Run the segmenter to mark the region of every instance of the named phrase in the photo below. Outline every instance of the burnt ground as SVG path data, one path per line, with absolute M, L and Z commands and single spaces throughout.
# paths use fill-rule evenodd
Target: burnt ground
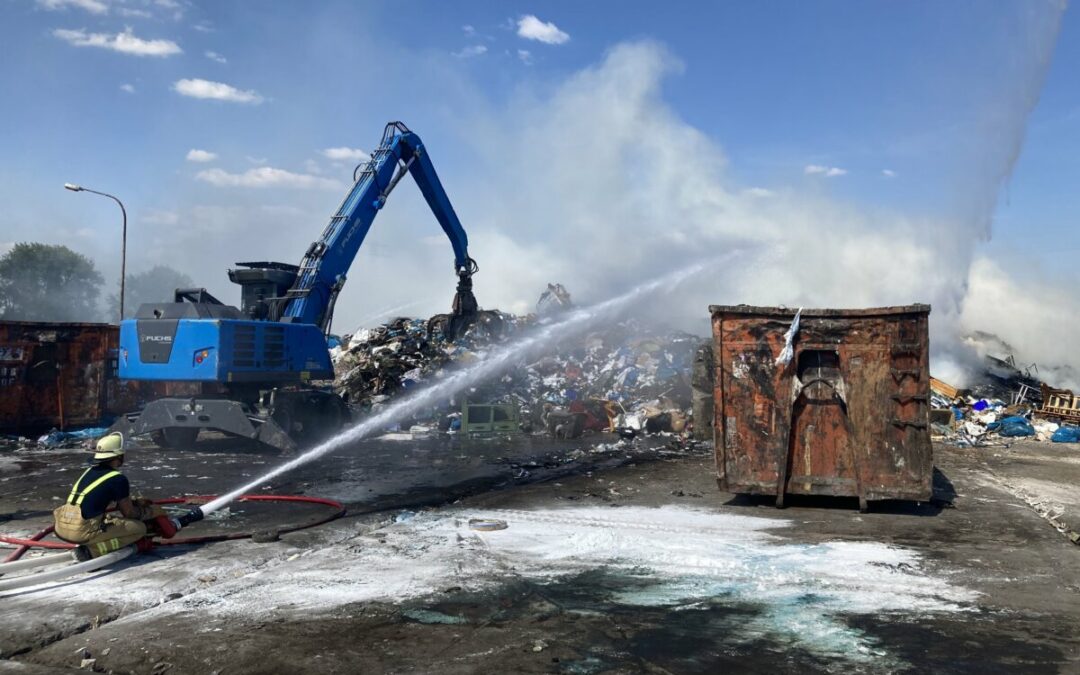
M 0 658 L 0 671 L 33 673 L 75 668 L 88 656 L 100 670 L 126 673 L 425 672 L 705 673 L 729 668 L 741 672 L 1080 672 L 1080 551 L 1035 510 L 1080 524 L 1080 450 L 1076 446 L 1030 443 L 979 449 L 936 448 L 937 496 L 953 504 L 876 503 L 870 514 L 858 514 L 854 500 L 798 498 L 785 509 L 719 492 L 708 451 L 671 451 L 658 442 L 616 447 L 608 437 L 558 443 L 525 438 L 478 441 L 370 441 L 302 467 L 265 492 L 320 495 L 345 501 L 351 512 L 341 520 L 262 544 L 244 540 L 197 547 L 163 547 L 99 575 L 0 596 Z M 133 484 L 152 496 L 221 492 L 273 466 L 279 457 L 213 440 L 188 451 L 134 450 L 126 470 Z M 0 459 L 0 532 L 29 534 L 48 522 L 49 512 L 77 474 L 79 455 L 71 451 L 15 453 Z M 236 504 L 222 518 L 198 524 L 184 534 L 267 529 L 316 517 L 319 508 Z M 473 516 L 503 519 L 509 526 L 501 532 L 477 533 L 467 522 Z

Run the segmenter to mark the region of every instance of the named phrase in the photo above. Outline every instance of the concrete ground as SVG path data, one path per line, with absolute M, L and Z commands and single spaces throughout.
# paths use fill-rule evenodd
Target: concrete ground
M 299 469 L 265 491 L 326 496 L 348 503 L 348 517 L 263 544 L 242 540 L 197 547 L 163 547 L 104 572 L 54 585 L 0 594 L 0 664 L 0 671 L 33 673 L 80 667 L 123 673 L 552 672 L 581 673 L 789 672 L 1080 672 L 1080 549 L 1058 531 L 1080 525 L 1080 448 L 1030 442 L 995 448 L 936 448 L 938 504 L 879 503 L 865 516 L 844 499 L 797 499 L 785 509 L 719 492 L 708 450 L 674 450 L 659 441 L 619 445 L 610 437 L 557 443 L 525 438 L 484 441 L 378 441 L 359 444 Z M 132 451 L 126 470 L 134 486 L 153 496 L 221 492 L 273 466 L 280 458 L 213 440 L 186 452 Z M 49 512 L 77 474 L 80 456 L 70 451 L 14 453 L 0 462 L 0 532 L 28 534 L 48 522 Z M 321 509 L 246 503 L 184 534 L 257 530 L 314 519 Z

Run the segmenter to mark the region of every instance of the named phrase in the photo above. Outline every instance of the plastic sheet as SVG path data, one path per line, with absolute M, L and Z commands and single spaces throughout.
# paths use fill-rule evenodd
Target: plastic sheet
M 106 427 L 93 427 L 84 429 L 72 431 L 53 431 L 38 438 L 38 443 L 50 448 L 71 445 L 77 445 L 85 441 L 96 439 L 106 434 L 108 430 Z
M 785 335 L 785 344 L 775 363 L 779 366 L 786 366 L 791 362 L 794 356 L 794 339 L 799 329 L 802 307 L 796 313 L 791 325 Z
M 1019 416 L 1012 416 L 990 424 L 985 428 L 989 431 L 996 431 L 1000 436 L 1007 437 L 1029 437 L 1035 435 L 1035 429 L 1027 419 Z
M 1080 427 L 1067 425 L 1063 425 L 1051 435 L 1051 440 L 1056 443 L 1075 443 L 1080 442 Z

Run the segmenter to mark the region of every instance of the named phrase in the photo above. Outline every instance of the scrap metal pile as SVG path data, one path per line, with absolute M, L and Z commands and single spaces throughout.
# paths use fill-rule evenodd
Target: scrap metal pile
M 693 335 L 650 328 L 635 320 L 627 320 L 555 345 L 514 365 L 496 379 L 476 386 L 465 395 L 470 404 L 510 404 L 519 408 L 522 430 L 572 438 L 589 431 L 617 431 L 626 437 L 641 433 L 687 434 L 691 426 L 691 371 L 695 350 L 703 340 Z M 376 328 L 359 330 L 332 351 L 337 376 L 335 387 L 357 412 L 374 409 L 409 389 L 440 378 L 457 368 L 483 358 L 486 349 L 524 334 L 569 304 L 569 294 L 558 285 L 549 287 L 538 307 L 540 313 L 521 317 L 492 311 L 453 343 L 437 330 L 438 322 L 399 317 Z M 451 433 L 460 427 L 462 400 L 459 396 L 411 423 Z

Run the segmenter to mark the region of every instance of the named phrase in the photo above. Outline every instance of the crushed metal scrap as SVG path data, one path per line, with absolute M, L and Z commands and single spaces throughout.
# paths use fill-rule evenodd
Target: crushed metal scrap
M 465 398 L 448 401 L 445 406 L 402 425 L 403 430 L 454 432 L 462 429 L 462 414 L 472 404 L 510 405 L 519 415 L 521 429 L 563 438 L 575 438 L 589 431 L 618 431 L 623 435 L 666 433 L 688 435 L 692 428 L 691 370 L 702 339 L 686 333 L 656 331 L 632 320 L 610 325 L 554 348 L 539 358 L 519 364 L 496 380 L 474 388 Z M 337 377 L 334 388 L 357 410 L 372 410 L 411 388 L 439 378 L 456 367 L 481 359 L 486 348 L 507 340 L 546 320 L 543 315 L 569 307 L 570 295 L 560 284 L 550 284 L 540 300 L 537 314 L 518 316 L 492 311 L 490 321 L 481 320 L 452 343 L 439 329 L 436 321 L 400 317 L 375 328 L 358 330 L 332 351 Z

